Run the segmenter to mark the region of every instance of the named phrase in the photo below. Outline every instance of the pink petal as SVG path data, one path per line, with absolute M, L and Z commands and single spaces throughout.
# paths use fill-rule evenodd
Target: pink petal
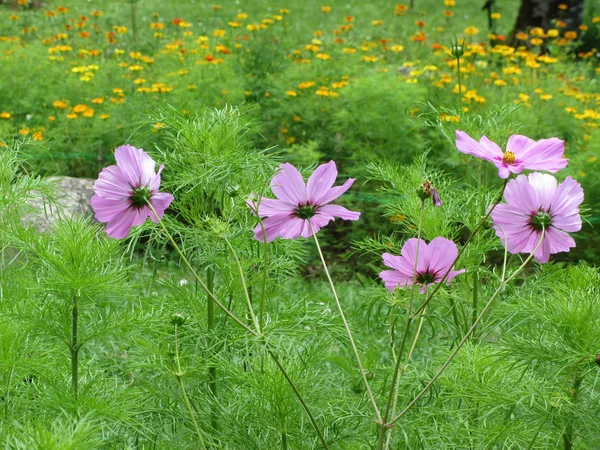
M 94 184 L 94 190 L 96 194 L 104 198 L 116 200 L 122 200 L 130 197 L 133 193 L 133 189 L 128 183 L 121 169 L 117 166 L 113 165 L 105 168 L 102 170 Z
M 90 200 L 91 205 L 94 210 L 96 219 L 101 222 L 106 222 L 124 213 L 127 209 L 131 207 L 131 201 L 128 199 L 119 199 L 119 200 L 103 198 L 96 194 Z
M 276 238 L 280 236 L 280 232 L 287 222 L 296 218 L 285 214 L 278 215 L 272 216 L 263 220 L 263 226 L 265 229 L 266 238 L 267 242 L 270 242 Z M 263 232 L 259 223 L 254 230 L 255 233 L 254 238 L 262 242 L 263 240 Z
M 307 184 L 307 195 L 309 203 L 313 205 L 321 205 L 320 199 L 325 196 L 332 187 L 337 177 L 338 173 L 335 162 L 331 160 L 329 163 L 321 165 L 316 169 L 310 177 Z
M 152 196 L 150 202 L 158 215 L 159 218 L 163 218 L 164 212 L 169 206 L 174 199 L 172 195 L 168 193 L 157 193 Z M 154 215 L 149 208 L 146 207 L 148 214 L 153 222 L 158 223 L 157 219 Z
M 580 184 L 570 177 L 567 177 L 564 182 L 559 185 L 551 202 L 550 211 L 552 218 L 552 223 L 554 227 L 573 232 L 581 230 L 581 218 L 579 214 L 579 205 L 584 201 L 584 194 Z
M 402 256 L 395 256 L 388 253 L 384 253 L 383 258 L 384 264 L 389 267 L 393 268 L 400 272 L 403 276 L 408 277 L 412 279 L 414 275 L 414 262 L 412 266 L 407 259 Z
M 117 216 L 115 220 L 108 221 L 105 228 L 105 232 L 110 236 L 116 239 L 124 238 L 128 236 L 131 228 L 135 222 L 139 220 L 137 210 L 130 208 L 118 216 Z
M 509 181 L 504 193 L 504 197 L 508 204 L 521 210 L 525 214 L 532 214 L 538 212 L 540 204 L 537 201 L 536 193 L 531 185 L 530 186 L 529 179 L 524 175 L 519 175 L 513 180 Z
M 322 196 L 319 200 L 320 201 L 320 205 L 324 205 L 336 199 L 344 193 L 351 187 L 355 180 L 356 179 L 350 178 L 341 186 L 333 187 L 327 191 L 327 193 Z
M 286 163 L 279 165 L 281 170 L 274 176 L 271 182 L 271 189 L 278 199 L 290 204 L 297 205 L 305 204 L 307 202 L 306 187 L 302 176 L 294 166 L 288 163 Z
M 472 155 L 485 160 L 493 162 L 494 158 L 502 158 L 503 154 L 502 150 L 494 143 L 484 136 L 481 138 L 480 142 L 477 142 L 466 133 L 462 131 L 456 130 L 456 145 L 458 150 L 463 153 Z
M 274 215 L 283 214 L 293 214 L 298 205 L 291 205 L 283 201 L 275 199 L 262 198 L 258 207 L 258 212 L 260 217 L 269 217 Z
M 450 281 L 458 275 L 466 272 L 465 268 L 457 271 L 450 271 L 446 279 L 446 283 L 450 285 Z
M 458 250 L 456 244 L 452 241 L 442 237 L 437 237 L 429 243 L 428 247 L 431 254 L 430 258 L 431 258 L 429 266 L 431 273 L 444 273 L 449 270 L 451 266 L 458 254 Z
M 393 291 L 399 286 L 404 287 L 412 284 L 412 277 L 407 277 L 395 270 L 385 270 L 379 273 L 380 278 L 385 282 L 385 286 L 388 290 Z
M 428 247 L 424 240 L 420 239 L 412 238 L 406 241 L 401 250 L 401 255 L 412 265 L 410 266 L 414 268 L 417 250 L 417 242 L 419 242 L 418 246 L 418 250 L 419 256 L 418 255 L 417 273 L 424 273 L 429 266 L 429 253 L 427 250 Z
M 535 172 L 528 175 L 529 183 L 535 191 L 537 199 L 537 203 L 544 211 L 548 211 L 557 189 L 557 179 L 551 175 Z
M 552 172 L 556 172 L 561 169 L 565 168 L 568 164 L 568 160 L 564 158 L 564 141 L 557 138 L 550 138 L 534 142 L 522 152 L 522 158 L 525 163 L 526 168 L 530 170 L 546 170 Z
M 356 212 L 348 210 L 344 207 L 337 205 L 333 205 L 329 205 L 321 206 L 317 209 L 318 213 L 327 214 L 332 216 L 339 217 L 345 220 L 358 220 L 360 216 L 360 212 Z
M 522 135 L 512 135 L 507 142 L 506 151 L 511 152 L 515 155 L 517 159 L 522 160 L 526 158 L 528 154 L 527 149 L 531 146 L 535 144 L 534 140 Z
M 550 249 L 550 253 L 568 252 L 572 248 L 576 247 L 576 243 L 572 237 L 566 233 L 551 226 L 546 231 L 545 240 L 547 240 L 549 244 Z
M 151 180 L 155 175 L 155 162 L 143 149 L 139 149 L 129 145 L 119 146 L 115 151 L 115 157 L 117 164 L 132 187 L 148 186 Z

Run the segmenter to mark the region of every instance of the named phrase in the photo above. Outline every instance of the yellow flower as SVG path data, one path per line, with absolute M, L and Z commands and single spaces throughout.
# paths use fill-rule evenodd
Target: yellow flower
M 217 29 L 213 31 L 213 36 L 217 37 L 221 37 L 225 36 L 226 33 L 225 30 L 221 29 Z
M 523 93 L 519 94 L 519 97 L 521 101 L 526 102 L 529 100 L 529 96 L 526 94 Z
M 228 22 L 228 25 L 234 28 L 240 27 L 242 24 L 239 22 L 235 21 L 232 21 Z
M 454 7 L 456 4 L 455 0 L 444 0 L 444 5 L 447 7 Z
M 331 56 L 327 54 L 323 53 L 318 53 L 316 56 L 316 58 L 323 60 L 326 60 L 331 58 Z
M 43 131 L 35 131 L 32 136 L 35 141 L 42 141 L 43 139 Z
M 358 51 L 354 48 L 347 47 L 343 49 L 343 52 L 346 53 L 355 53 Z
M 331 12 L 331 9 L 333 9 L 329 6 L 322 6 L 321 9 L 322 12 L 327 13 Z
M 559 3 L 558 8 L 562 10 L 566 10 L 568 9 L 568 5 L 566 4 L 560 4 Z
M 479 33 L 479 31 L 476 27 L 472 26 L 468 27 L 464 30 L 464 32 L 465 34 L 469 36 L 473 36 Z
M 100 119 L 104 120 L 110 117 L 110 115 L 108 114 L 102 114 L 101 116 L 100 114 Z
M 489 16 L 494 20 L 498 20 L 501 19 L 501 13 L 499 13 L 495 12 L 497 13 L 493 13 Z
M 81 113 L 85 112 L 88 108 L 89 107 L 84 104 L 79 104 L 74 107 L 73 108 L 73 112 L 76 113 Z
M 551 29 L 547 31 L 547 36 L 553 38 L 558 37 L 559 35 L 559 30 L 555 29 Z
M 597 17 L 592 18 L 592 23 L 597 24 L 595 23 L 600 23 L 600 16 L 595 16 Z
M 593 162 L 597 161 L 597 157 L 593 156 L 587 159 L 589 160 L 586 160 L 590 163 L 595 163 Z
M 286 8 L 281 8 L 279 12 L 282 14 L 289 14 L 290 12 L 290 10 Z
M 565 38 L 568 39 L 572 40 L 577 39 L 577 32 L 573 31 L 566 31 L 564 35 Z
M 285 91 L 287 95 L 292 97 L 296 97 L 297 95 L 296 91 L 290 90 L 286 90 L 288 91 Z
M 498 79 L 494 81 L 494 84 L 500 86 L 506 86 L 506 82 L 505 81 L 501 79 Z
M 8 112 L 4 112 L 0 113 L 0 119 L 9 119 L 13 116 Z
M 545 101 L 552 99 L 554 97 L 550 94 L 542 94 L 541 96 L 540 94 L 540 99 L 541 99 Z
M 444 121 L 460 122 L 460 118 L 454 115 L 447 114 L 443 112 L 442 111 L 440 119 Z
M 68 107 L 67 103 L 64 102 L 60 100 L 57 100 L 53 102 L 53 107 L 60 109 L 64 109 Z
M 82 116 L 88 118 L 89 118 L 93 117 L 95 112 L 93 108 L 88 108 L 83 112 Z
M 315 85 L 315 82 L 311 81 L 305 81 L 307 82 L 302 82 L 298 85 L 298 89 L 306 89 L 311 87 Z
M 397 45 L 393 45 L 390 49 L 392 49 L 390 50 L 396 53 L 402 52 L 404 49 L 405 48 L 401 45 L 395 44 Z
M 362 56 L 362 60 L 368 62 L 376 62 L 380 59 L 379 58 L 373 55 L 364 55 L 366 56 Z
M 543 39 L 539 38 L 532 38 L 530 41 L 531 44 L 535 46 L 538 46 L 543 44 Z
M 372 23 L 371 24 L 375 26 L 379 26 L 383 24 L 383 20 L 374 20 L 370 22 Z
M 92 101 L 92 103 L 97 104 L 102 104 L 104 102 L 104 98 L 94 98 Z
M 238 13 L 236 17 L 237 20 L 244 20 L 248 18 L 248 14 L 244 13 Z

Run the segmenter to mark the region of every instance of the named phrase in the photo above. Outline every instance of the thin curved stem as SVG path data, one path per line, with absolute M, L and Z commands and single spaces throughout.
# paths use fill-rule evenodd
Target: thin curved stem
M 383 417 L 381 422 L 377 450 L 382 450 L 385 436 L 386 425 L 394 398 L 397 391 L 397 380 L 399 380 L 400 364 L 405 343 L 409 333 L 409 329 L 412 323 L 412 311 L 416 289 L 417 279 L 417 272 L 420 240 L 421 235 L 425 201 L 422 198 L 421 202 L 418 227 L 417 232 L 417 242 L 415 252 L 415 258 L 413 270 L 413 275 L 410 304 L 408 314 L 409 318 L 407 322 L 400 349 L 397 355 L 389 392 Z
M 232 253 L 235 259 L 238 269 L 243 288 L 247 302 L 248 310 L 251 318 L 256 328 L 258 333 L 260 333 L 261 329 L 253 310 L 252 304 L 246 283 L 244 274 L 242 266 L 236 251 L 229 241 L 225 236 L 224 239 Z
M 183 377 L 185 373 L 181 370 L 179 354 L 178 333 L 178 327 L 176 323 L 174 327 L 175 341 L 175 351 L 176 371 L 174 374 L 182 391 L 182 395 L 197 435 L 199 445 L 202 450 L 206 450 L 206 446 L 205 444 L 192 407 L 183 382 Z
M 203 287 L 209 297 L 231 318 L 239 325 L 253 336 L 261 336 L 257 332 L 251 329 L 238 318 L 213 295 L 191 265 L 190 263 L 172 237 L 152 205 L 148 201 L 147 205 L 151 210 L 156 218 L 159 225 L 162 229 L 170 243 L 175 249 L 199 284 Z M 327 443 L 319 426 L 310 409 L 292 380 L 289 375 L 279 361 L 275 353 L 268 348 L 268 342 L 261 340 L 264 346 L 288 382 L 309 418 L 319 438 L 324 449 L 329 450 Z
M 350 341 L 354 355 L 358 364 L 361 375 L 368 395 L 376 414 L 378 423 L 381 423 L 381 415 L 366 377 L 366 372 L 362 364 L 356 344 L 346 318 L 331 277 L 329 273 L 327 265 L 320 247 L 319 242 L 310 219 L 308 220 L 322 264 L 333 293 L 340 315 L 342 319 Z
M 479 231 L 483 225 L 487 220 L 495 208 L 501 201 L 507 184 L 509 180 L 508 177 L 504 182 L 503 186 L 499 195 L 486 214 L 483 218 L 476 226 L 467 239 L 459 251 L 453 262 L 450 264 L 448 269 L 440 281 L 426 299 L 425 301 L 413 315 L 416 316 L 421 313 L 444 283 L 455 264 L 459 259 L 473 238 Z
M 208 288 L 202 279 L 198 275 L 190 263 L 174 240 L 150 202 L 146 205 L 150 208 L 167 238 L 171 244 L 175 249 L 198 283 L 206 293 L 209 298 L 213 300 L 218 307 L 240 326 L 254 336 L 258 336 L 258 333 L 250 328 L 240 319 L 217 299 L 213 293 Z
M 517 276 L 525 267 L 534 256 L 542 243 L 545 235 L 545 229 L 542 229 L 541 237 L 535 248 L 529 256 L 513 274 L 500 284 L 500 285 L 491 297 L 471 327 L 457 346 L 434 376 L 412 401 L 407 405 L 403 411 L 393 418 L 389 425 L 393 424 L 408 412 L 429 389 L 433 384 L 441 375 L 449 365 L 476 328 L 491 306 L 496 297 L 506 285 L 509 282 Z

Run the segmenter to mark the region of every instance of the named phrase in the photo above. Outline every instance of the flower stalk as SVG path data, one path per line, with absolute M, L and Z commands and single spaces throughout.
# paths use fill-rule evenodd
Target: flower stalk
M 333 293 L 334 298 L 348 336 L 356 360 L 366 389 L 367 394 L 371 402 L 377 417 L 377 423 L 381 423 L 382 419 L 369 383 L 366 376 L 366 372 L 361 361 L 356 344 L 346 318 L 331 277 L 318 240 L 314 229 L 313 229 L 311 221 L 309 219 L 310 228 L 326 275 Z
M 429 389 L 433 384 L 441 375 L 449 365 L 460 350 L 475 330 L 477 326 L 489 310 L 498 294 L 503 290 L 506 285 L 520 273 L 534 256 L 536 252 L 543 242 L 545 230 L 542 230 L 541 237 L 535 248 L 524 262 L 506 280 L 502 280 L 500 285 L 493 294 L 478 316 L 473 324 L 460 342 L 441 367 L 428 383 L 410 403 L 406 406 L 402 412 L 392 419 L 388 425 L 391 426 L 408 412 Z

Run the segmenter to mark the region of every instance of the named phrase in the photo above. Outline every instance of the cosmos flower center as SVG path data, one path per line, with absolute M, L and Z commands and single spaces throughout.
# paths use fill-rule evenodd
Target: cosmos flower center
M 297 209 L 296 210 L 296 216 L 302 219 L 308 219 L 314 216 L 316 212 L 316 206 L 313 206 L 309 204 L 304 204 L 306 205 L 299 205 Z
M 416 278 L 417 282 L 417 283 L 425 285 L 433 283 L 435 280 L 435 275 L 428 270 L 427 272 L 423 273 L 418 273 Z
M 552 223 L 552 219 L 549 213 L 540 210 L 537 214 L 531 215 L 531 224 L 535 231 L 540 231 L 543 229 L 547 229 Z
M 516 161 L 516 157 L 514 153 L 509 151 L 505 152 L 502 158 L 502 162 L 507 163 L 505 164 L 511 165 L 515 163 Z
M 147 205 L 152 195 L 151 191 L 146 187 L 133 188 L 133 193 L 130 197 L 131 202 L 134 207 L 140 208 Z

